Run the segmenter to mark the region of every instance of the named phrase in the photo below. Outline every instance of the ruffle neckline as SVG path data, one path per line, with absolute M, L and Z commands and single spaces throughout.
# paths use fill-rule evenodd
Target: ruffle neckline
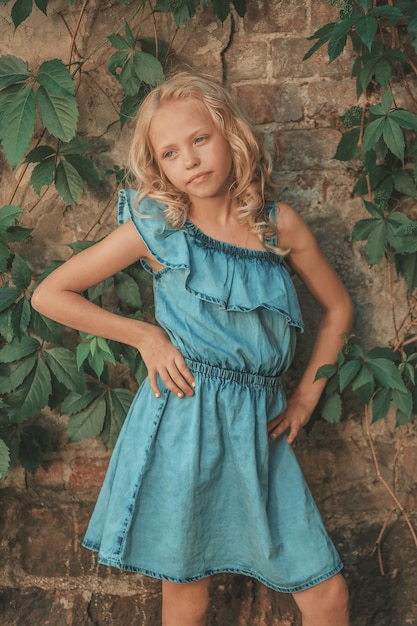
M 146 262 L 142 261 L 143 266 L 158 279 L 169 269 L 183 270 L 185 289 L 203 301 L 216 304 L 224 310 L 247 312 L 262 308 L 277 312 L 284 316 L 288 324 L 302 330 L 303 326 L 300 310 L 294 286 L 281 257 L 268 251 L 244 248 L 214 239 L 202 232 L 191 220 L 187 220 L 183 229 L 174 229 L 168 225 L 164 218 L 164 205 L 148 197 L 143 198 L 137 206 L 135 202 L 136 191 L 127 189 L 119 191 L 118 222 L 122 224 L 130 219 L 143 240 L 150 253 L 164 268 L 154 273 Z

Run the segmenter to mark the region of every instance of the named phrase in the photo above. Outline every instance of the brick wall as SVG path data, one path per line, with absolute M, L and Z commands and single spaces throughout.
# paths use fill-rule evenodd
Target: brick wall
M 350 236 L 353 223 L 364 215 L 360 200 L 350 197 L 355 171 L 332 159 L 340 134 L 339 114 L 356 102 L 355 87 L 350 78 L 350 60 L 348 51 L 330 66 L 322 49 L 306 63 L 301 60 L 310 43 L 305 38 L 335 15 L 325 0 L 249 0 L 246 18 L 230 17 L 223 24 L 205 12 L 180 30 L 173 46 L 180 62 L 225 78 L 228 85 L 235 90 L 244 109 L 264 135 L 276 161 L 281 198 L 297 207 L 313 228 L 320 243 L 340 273 L 356 302 L 356 332 L 369 342 L 385 342 L 391 333 L 384 269 L 369 269 L 360 246 L 351 247 Z M 17 467 L 0 487 L 0 531 L 2 576 L 0 580 L 0 626 L 124 626 L 128 625 L 157 626 L 160 622 L 160 583 L 98 566 L 95 555 L 79 547 L 110 456 L 98 440 L 66 445 L 65 419 L 44 413 L 39 419 L 53 424 L 56 451 L 50 455 L 34 477 Z M 295 444 L 295 450 L 328 527 L 344 559 L 353 600 L 353 626 L 402 626 L 416 621 L 416 551 L 408 530 L 395 512 L 382 548 L 386 577 L 380 575 L 377 557 L 370 553 L 392 503 L 377 478 L 365 436 L 360 406 L 348 401 L 343 422 L 336 427 L 319 422 Z M 64 207 L 51 190 L 25 217 L 25 225 L 35 227 L 32 249 L 21 252 L 37 267 L 66 254 L 63 244 L 81 238 L 94 225 L 111 190 L 107 187 L 87 192 L 78 206 Z M 209 626 L 300 626 L 292 599 L 270 591 L 254 581 L 240 576 L 217 576 L 213 583 Z M 79 88 L 84 100 L 79 128 L 95 138 L 96 160 L 102 170 L 123 159 L 129 139 L 129 127 L 121 131 L 109 97 L 119 98 L 116 83 L 105 71 L 105 52 Z M 66 0 L 58 0 L 47 19 L 37 11 L 13 34 L 7 5 L 0 5 L 0 22 L 3 26 L 0 54 L 11 53 L 37 62 L 60 55 L 66 59 L 70 39 L 60 9 L 69 28 L 74 28 L 79 8 L 69 9 Z M 89 4 L 77 42 L 82 55 L 113 30 L 116 7 L 98 0 Z M 414 483 L 417 453 L 415 429 L 411 428 L 404 441 L 397 478 L 398 495 L 412 516 L 416 508 L 417 489 Z M 382 471 L 388 480 L 399 437 L 388 421 L 373 427 Z M 298 288 L 308 328 L 300 343 L 289 386 L 299 373 L 310 345 L 319 312 L 302 287 Z M 20 171 L 12 172 L 2 163 L 0 199 L 4 205 Z M 113 205 L 92 229 L 92 237 L 101 237 L 113 228 L 115 214 Z M 15 202 L 31 209 L 37 197 L 23 184 Z M 158 25 L 170 40 L 174 30 L 165 16 L 158 16 Z M 394 282 L 394 296 L 401 303 L 405 291 L 401 281 Z M 44 35 L 43 50 L 34 42 L 40 29 Z

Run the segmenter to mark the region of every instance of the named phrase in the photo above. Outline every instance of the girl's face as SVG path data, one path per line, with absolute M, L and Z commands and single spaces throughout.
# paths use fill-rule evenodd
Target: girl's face
M 229 144 L 223 136 L 216 128 L 210 115 L 202 103 L 178 99 L 163 104 L 153 117 L 150 127 L 149 137 L 157 161 L 161 169 L 170 182 L 183 193 L 187 194 L 193 207 L 197 207 L 203 200 L 227 197 L 229 192 L 232 170 L 232 156 Z

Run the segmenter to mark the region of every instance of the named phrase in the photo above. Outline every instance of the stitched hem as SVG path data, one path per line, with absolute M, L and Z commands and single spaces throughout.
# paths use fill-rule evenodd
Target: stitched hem
M 333 569 L 321 575 L 299 584 L 290 586 L 284 586 L 276 584 L 250 568 L 245 566 L 231 567 L 227 566 L 216 568 L 209 568 L 202 572 L 193 576 L 185 577 L 175 577 L 150 570 L 140 566 L 135 566 L 120 562 L 118 559 L 104 557 L 99 554 L 98 559 L 99 564 L 115 567 L 122 570 L 145 575 L 156 579 L 170 581 L 168 582 L 183 583 L 194 582 L 208 577 L 213 575 L 225 573 L 239 574 L 251 577 L 257 580 L 266 586 L 276 591 L 284 593 L 294 593 L 306 590 L 319 584 L 330 578 L 340 572 L 344 568 L 343 564 L 340 560 Z M 99 548 L 92 543 L 84 541 L 82 545 L 86 548 L 94 551 L 99 552 Z

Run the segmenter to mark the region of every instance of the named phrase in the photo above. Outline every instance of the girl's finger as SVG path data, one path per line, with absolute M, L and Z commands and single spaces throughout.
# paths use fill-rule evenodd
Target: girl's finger
M 156 398 L 159 398 L 161 395 L 157 382 L 156 373 L 151 373 L 148 369 L 148 378 L 151 389 L 153 392 Z

